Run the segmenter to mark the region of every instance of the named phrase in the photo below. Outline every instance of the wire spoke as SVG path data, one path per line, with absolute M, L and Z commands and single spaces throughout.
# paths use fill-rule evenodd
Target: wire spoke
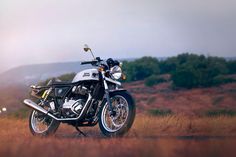
M 112 105 L 116 114 L 114 116 L 110 115 L 107 103 L 102 112 L 102 123 L 105 129 L 111 132 L 114 132 L 120 129 L 125 123 L 128 117 L 128 113 L 129 107 L 128 109 L 128 104 L 125 98 L 121 96 L 115 96 L 117 97 L 113 97 L 111 100 Z

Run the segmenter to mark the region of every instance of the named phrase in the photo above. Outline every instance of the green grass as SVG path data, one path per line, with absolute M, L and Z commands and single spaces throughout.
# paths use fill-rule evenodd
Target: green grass
M 206 112 L 206 116 L 212 117 L 223 116 L 232 116 L 230 117 L 235 116 L 236 116 L 236 111 L 235 110 L 227 109 L 219 109 L 217 110 L 210 110 Z
M 174 113 L 170 110 L 172 109 L 152 109 L 148 111 L 150 115 L 155 116 L 166 116 L 171 115 Z
M 151 75 L 151 76 L 145 79 L 145 85 L 149 87 L 151 87 L 158 84 L 165 82 L 167 82 L 169 81 L 164 78 L 156 75 Z

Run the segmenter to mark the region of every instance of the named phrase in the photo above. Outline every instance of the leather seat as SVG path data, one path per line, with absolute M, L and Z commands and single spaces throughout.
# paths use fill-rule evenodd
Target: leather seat
M 53 79 L 49 81 L 47 85 L 49 86 L 54 85 L 67 85 L 72 83 L 70 82 L 61 81 L 60 79 L 56 78 L 57 79 Z

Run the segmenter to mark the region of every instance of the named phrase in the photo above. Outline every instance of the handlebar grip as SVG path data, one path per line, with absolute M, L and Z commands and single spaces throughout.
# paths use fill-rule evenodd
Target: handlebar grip
M 91 61 L 84 61 L 86 62 L 81 62 L 81 65 L 90 64 L 91 64 Z
M 81 62 L 81 65 L 88 64 L 92 64 L 93 65 L 99 62 L 96 60 L 93 61 L 89 61 Z

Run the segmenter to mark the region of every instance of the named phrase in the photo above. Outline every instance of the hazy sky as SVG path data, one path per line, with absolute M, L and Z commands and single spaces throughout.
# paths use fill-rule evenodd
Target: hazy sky
M 0 0 L 0 72 L 9 68 L 25 64 L 73 61 L 91 59 L 90 55 L 83 53 L 82 48 L 85 43 L 91 46 L 97 56 L 104 58 L 113 57 L 117 58 L 138 57 L 146 55 L 157 56 L 170 56 L 185 52 L 191 52 L 201 54 L 223 56 L 236 56 L 236 0 Z

